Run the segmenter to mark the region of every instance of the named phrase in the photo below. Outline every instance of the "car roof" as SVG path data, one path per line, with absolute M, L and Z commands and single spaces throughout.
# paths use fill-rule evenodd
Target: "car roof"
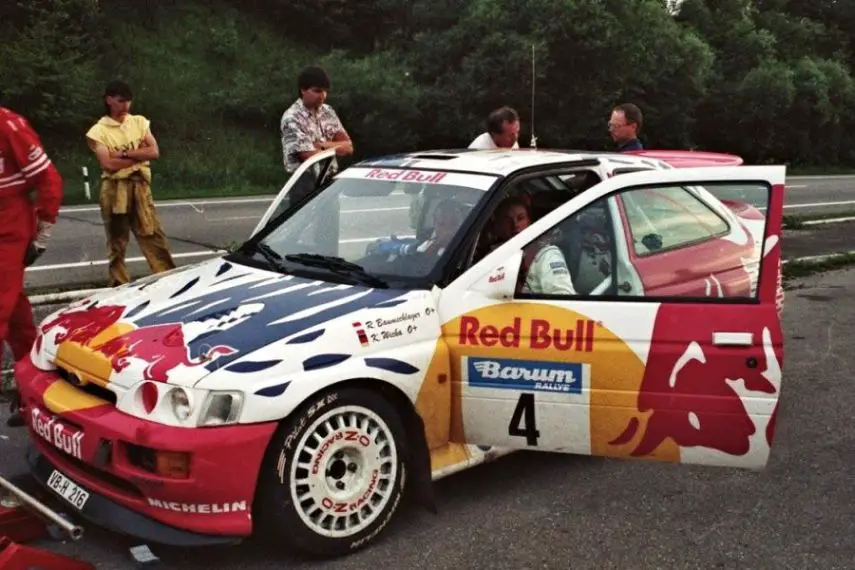
M 613 162 L 622 166 L 645 166 L 659 169 L 668 168 L 668 165 L 654 158 L 617 153 L 569 150 L 535 149 L 501 149 L 487 150 L 465 149 L 446 149 L 412 152 L 367 159 L 353 165 L 352 167 L 373 167 L 433 169 L 505 176 L 526 168 L 560 163 L 590 161 Z
M 724 153 L 689 150 L 671 150 L 646 149 L 629 151 L 628 154 L 658 159 L 663 161 L 676 168 L 680 168 L 714 166 L 738 166 L 743 164 L 743 159 L 736 155 Z
M 410 152 L 367 159 L 353 165 L 353 167 L 374 167 L 432 169 L 504 176 L 526 168 L 568 162 L 597 161 L 601 163 L 612 163 L 614 167 L 629 168 L 634 166 L 661 169 L 700 166 L 742 165 L 742 159 L 738 156 L 720 153 L 684 150 L 649 150 L 625 152 L 615 152 L 551 149 L 525 149 L 444 149 Z

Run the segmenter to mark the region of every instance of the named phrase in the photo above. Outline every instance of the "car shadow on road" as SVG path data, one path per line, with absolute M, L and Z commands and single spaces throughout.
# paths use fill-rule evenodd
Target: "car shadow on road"
M 445 478 L 435 483 L 436 515 L 414 504 L 407 504 L 377 542 L 359 552 L 334 560 L 315 559 L 285 552 L 259 538 L 253 538 L 237 546 L 207 547 L 199 549 L 179 548 L 155 545 L 149 547 L 167 568 L 198 569 L 213 567 L 222 568 L 336 568 L 364 568 L 369 558 L 372 564 L 382 564 L 384 560 L 393 565 L 401 548 L 413 549 L 411 545 L 403 546 L 410 541 L 426 541 L 426 534 L 447 532 L 450 521 L 459 521 L 460 517 L 487 516 L 485 510 L 502 497 L 525 494 L 526 490 L 554 478 L 558 474 L 568 477 L 589 477 L 606 462 L 596 458 L 555 454 L 520 452 Z M 116 537 L 96 530 L 89 535 L 90 540 L 116 544 Z M 134 541 L 125 541 L 125 548 L 130 547 Z

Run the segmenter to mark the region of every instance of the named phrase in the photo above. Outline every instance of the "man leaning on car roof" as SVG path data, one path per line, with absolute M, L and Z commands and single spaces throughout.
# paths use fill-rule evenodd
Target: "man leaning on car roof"
M 287 173 L 292 174 L 299 168 L 300 164 L 318 152 L 335 148 L 337 156 L 353 155 L 353 142 L 333 108 L 325 102 L 332 84 L 327 73 L 320 67 L 311 66 L 305 68 L 298 77 L 298 98 L 283 114 L 280 121 L 280 130 L 284 165 Z M 334 174 L 338 167 L 334 160 L 329 173 Z M 294 188 L 292 192 L 300 193 L 300 189 Z
M 473 149 L 487 149 L 506 148 L 519 149 L 518 139 L 520 128 L 520 123 L 518 114 L 513 108 L 505 106 L 491 112 L 486 120 L 487 131 L 475 138 L 470 144 L 468 148 Z

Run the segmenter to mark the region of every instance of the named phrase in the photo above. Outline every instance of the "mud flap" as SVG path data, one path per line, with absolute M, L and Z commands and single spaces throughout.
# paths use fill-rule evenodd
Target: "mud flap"
M 408 459 L 412 472 L 412 480 L 413 484 L 409 486 L 408 495 L 415 503 L 435 514 L 439 513 L 436 507 L 434 488 L 431 472 L 431 464 L 430 455 L 425 436 L 425 427 L 422 419 L 416 412 L 405 414 L 404 421 L 412 443 Z

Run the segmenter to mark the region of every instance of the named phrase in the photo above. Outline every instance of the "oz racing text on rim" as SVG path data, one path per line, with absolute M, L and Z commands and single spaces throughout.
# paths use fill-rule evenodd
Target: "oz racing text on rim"
M 331 538 L 346 538 L 361 532 L 381 516 L 390 500 L 394 498 L 399 459 L 393 432 L 384 420 L 372 410 L 356 405 L 348 405 L 331 410 L 317 418 L 308 428 L 297 445 L 290 472 L 291 496 L 298 515 L 307 526 L 319 535 Z

